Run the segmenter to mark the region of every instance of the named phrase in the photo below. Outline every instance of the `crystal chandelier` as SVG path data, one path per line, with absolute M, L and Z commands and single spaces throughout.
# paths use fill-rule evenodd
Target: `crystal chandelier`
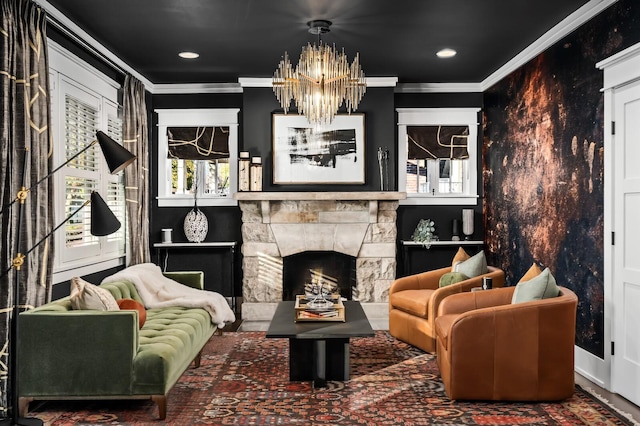
M 318 35 L 318 45 L 309 43 L 303 47 L 298 64 L 294 70 L 286 51 L 273 76 L 272 83 L 274 92 L 285 113 L 288 113 L 292 98 L 295 102 L 299 113 L 304 115 L 310 123 L 319 124 L 331 123 L 339 108 L 344 102 L 348 113 L 355 111 L 366 90 L 366 83 L 364 73 L 361 68 L 357 53 L 350 67 L 344 51 L 338 52 L 335 47 L 321 43 L 320 34 L 329 32 L 330 21 L 320 20 L 308 22 L 310 33 Z

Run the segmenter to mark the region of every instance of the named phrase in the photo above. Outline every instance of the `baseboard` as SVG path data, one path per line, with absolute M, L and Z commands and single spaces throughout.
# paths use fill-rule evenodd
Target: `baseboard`
M 577 346 L 575 346 L 575 365 L 574 367 L 576 372 L 604 389 L 609 389 L 610 375 L 609 367 L 604 360 Z

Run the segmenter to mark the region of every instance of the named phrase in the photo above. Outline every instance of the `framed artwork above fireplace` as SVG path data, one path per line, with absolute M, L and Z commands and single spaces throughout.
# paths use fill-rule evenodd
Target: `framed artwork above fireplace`
M 273 114 L 272 121 L 273 171 L 273 184 L 365 184 L 365 114 L 336 115 L 330 124 L 320 125 L 312 125 L 303 115 Z

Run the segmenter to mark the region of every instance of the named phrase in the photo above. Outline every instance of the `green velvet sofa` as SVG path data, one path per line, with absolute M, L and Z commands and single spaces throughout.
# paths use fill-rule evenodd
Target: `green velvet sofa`
M 192 362 L 198 367 L 202 348 L 218 329 L 205 309 L 175 307 L 146 310 L 146 322 L 139 330 L 138 312 L 134 310 L 106 311 L 72 309 L 69 296 L 20 314 L 18 386 L 20 414 L 25 415 L 32 400 L 77 399 L 113 399 L 150 398 L 157 403 L 160 420 L 166 418 L 166 404 L 168 392 Z M 100 285 L 110 291 L 116 299 L 128 298 L 141 301 L 134 284 L 123 281 Z M 183 284 L 203 289 L 203 272 L 165 273 L 165 275 Z

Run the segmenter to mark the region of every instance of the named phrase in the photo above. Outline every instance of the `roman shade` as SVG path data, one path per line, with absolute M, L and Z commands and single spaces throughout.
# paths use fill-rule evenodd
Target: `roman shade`
M 467 147 L 469 132 L 469 126 L 407 126 L 408 146 L 408 159 L 465 159 L 469 158 Z
M 212 160 L 224 158 L 229 158 L 229 148 L 228 144 L 229 136 L 229 127 L 209 127 L 171 127 L 167 128 L 168 145 L 168 158 L 176 158 L 188 160 Z

